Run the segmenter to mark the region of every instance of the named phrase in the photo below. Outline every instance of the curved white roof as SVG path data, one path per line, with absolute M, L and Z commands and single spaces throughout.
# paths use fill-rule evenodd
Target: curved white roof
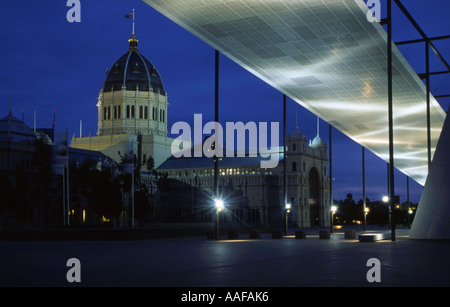
M 189 0 L 183 1 L 143 0 L 148 4 L 234 61 L 338 129 L 352 139 L 385 160 L 389 161 L 388 146 L 387 35 L 381 25 L 367 20 L 368 8 L 362 0 L 213 0 Z M 428 173 L 426 113 L 426 87 L 394 44 L 393 47 L 394 166 L 423 186 Z M 445 119 L 445 113 L 435 99 L 431 96 L 431 145 L 432 156 Z

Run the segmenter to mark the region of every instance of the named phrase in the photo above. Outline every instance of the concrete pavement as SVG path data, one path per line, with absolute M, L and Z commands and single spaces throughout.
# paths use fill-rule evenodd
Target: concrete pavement
M 397 229 L 397 241 L 384 240 L 370 243 L 353 240 L 345 240 L 343 232 L 335 230 L 330 239 L 320 239 L 316 230 L 308 230 L 306 239 L 296 239 L 293 235 L 273 240 L 269 234 L 263 234 L 260 239 L 249 240 L 247 235 L 235 240 L 208 240 L 204 237 L 127 241 L 0 241 L 0 286 L 56 286 L 113 287 L 117 286 L 132 287 L 331 287 L 364 286 L 370 287 L 413 286 L 450 286 L 450 241 L 433 241 L 409 240 L 409 229 Z M 66 276 L 69 269 L 66 261 L 71 258 L 79 258 L 81 283 L 68 283 Z M 380 261 L 379 282 L 369 282 L 366 276 L 371 267 L 367 266 L 367 261 L 373 257 Z

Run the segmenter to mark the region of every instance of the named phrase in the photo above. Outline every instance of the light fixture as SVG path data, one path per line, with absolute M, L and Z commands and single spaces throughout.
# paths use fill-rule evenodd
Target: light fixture
M 337 210 L 337 207 L 333 205 L 332 207 L 331 205 L 331 210 L 334 214 Z
M 383 196 L 382 201 L 386 203 L 389 202 L 389 197 L 387 196 Z
M 288 214 L 290 213 L 291 205 L 290 203 L 286 203 L 285 206 L 285 220 L 286 218 L 285 225 L 285 234 L 287 237 L 288 233 Z
M 287 203 L 285 206 L 285 209 L 288 211 L 286 212 L 290 212 L 291 206 L 291 204 Z
M 220 199 L 215 199 L 214 202 L 214 204 L 218 211 L 222 211 L 224 208 L 224 202 Z

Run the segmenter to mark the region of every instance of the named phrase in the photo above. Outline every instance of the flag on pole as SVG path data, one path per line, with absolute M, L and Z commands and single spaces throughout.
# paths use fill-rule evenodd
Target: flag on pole
M 134 19 L 135 15 L 134 17 L 135 10 L 133 8 L 133 12 L 128 14 L 124 16 L 127 20 L 128 19 L 132 18 L 133 22 L 132 33 L 134 36 L 134 29 L 135 17 Z

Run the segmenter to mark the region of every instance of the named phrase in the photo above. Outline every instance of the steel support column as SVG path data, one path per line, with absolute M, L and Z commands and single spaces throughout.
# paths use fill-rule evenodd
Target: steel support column
M 333 174 L 332 169 L 333 171 L 332 164 L 332 126 L 333 125 L 329 124 L 329 164 L 330 182 L 330 186 L 329 184 L 330 192 L 330 212 L 332 207 L 334 205 L 333 194 Z M 332 231 L 333 224 L 331 220 L 330 221 L 330 230 Z M 331 215 L 331 218 L 333 218 L 333 215 Z
M 218 127 L 219 119 L 219 51 L 215 49 L 215 107 L 214 111 L 215 117 L 215 135 L 214 148 L 215 152 L 214 159 L 214 198 L 217 199 L 219 198 L 219 194 L 218 173 L 219 173 L 218 162 L 219 162 L 218 151 L 222 149 L 218 141 L 219 140 L 218 135 L 219 131 Z M 219 212 L 216 207 L 215 228 L 214 232 L 215 236 L 215 240 L 218 240 L 219 236 Z
M 427 127 L 427 150 L 428 168 L 428 172 L 430 171 L 431 161 L 431 133 L 430 112 L 430 65 L 429 48 L 430 50 L 429 42 L 427 39 L 425 42 L 425 46 L 426 68 L 426 105 Z
M 215 132 L 216 138 L 214 144 L 214 149 L 216 150 L 214 158 L 214 195 L 216 198 L 219 196 L 218 179 L 218 158 L 217 151 L 222 149 L 218 143 L 218 135 L 219 131 L 218 127 L 219 119 L 219 51 L 215 49 L 215 107 L 214 111 L 215 117 L 215 123 L 216 127 Z
M 394 198 L 395 194 L 394 189 L 394 159 L 393 136 L 393 87 L 392 64 L 392 0 L 387 0 L 387 49 L 388 83 L 388 115 L 389 137 L 389 182 L 390 186 L 389 191 L 389 199 L 391 215 L 391 240 L 395 242 L 395 219 L 393 215 L 394 211 Z
M 365 149 L 366 148 L 362 147 L 362 179 L 363 197 L 363 205 L 364 223 L 364 230 L 368 229 L 367 228 L 366 213 L 366 201 L 365 182 Z
M 283 155 L 284 159 L 283 166 L 283 186 L 284 202 L 282 210 L 287 214 L 286 210 L 287 198 L 287 164 L 286 143 L 286 96 L 287 95 L 283 94 Z M 286 231 L 285 235 L 287 235 L 287 226 L 288 222 L 287 215 L 286 216 Z

